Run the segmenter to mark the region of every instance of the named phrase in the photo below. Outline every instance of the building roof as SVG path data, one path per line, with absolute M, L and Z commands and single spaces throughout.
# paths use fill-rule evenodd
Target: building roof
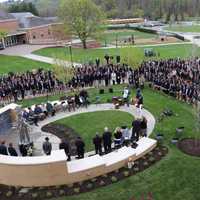
M 6 12 L 6 11 L 0 9 L 0 20 L 6 20 L 11 19 L 15 19 L 11 14 Z
M 29 12 L 24 12 L 20 13 L 9 13 L 20 22 L 19 23 L 20 28 L 31 28 L 39 26 L 47 25 L 50 24 L 55 23 L 57 22 L 57 18 L 55 17 L 44 18 L 36 16 Z

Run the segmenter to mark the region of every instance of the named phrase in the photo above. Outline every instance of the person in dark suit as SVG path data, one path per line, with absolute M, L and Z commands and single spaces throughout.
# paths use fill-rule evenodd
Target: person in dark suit
M 62 139 L 60 144 L 59 145 L 59 149 L 63 149 L 64 150 L 67 157 L 68 157 L 67 161 L 71 161 L 71 159 L 70 150 L 68 142 L 63 139 Z
M 14 156 L 17 157 L 18 156 L 17 152 L 13 146 L 13 144 L 11 143 L 9 143 L 8 151 L 10 156 Z
M 77 151 L 77 157 L 75 157 L 79 159 L 84 158 L 85 147 L 85 143 L 83 141 L 80 137 L 78 137 L 75 143 L 75 144 Z
M 51 155 L 52 148 L 52 144 L 49 142 L 49 138 L 47 137 L 46 136 L 45 141 L 43 144 L 42 149 L 43 147 L 43 151 L 47 156 Z
M 96 60 L 96 66 L 99 67 L 100 63 L 100 59 L 98 58 L 96 58 L 95 62 Z
M 25 157 L 26 157 L 28 153 L 27 150 L 26 145 L 22 144 L 19 145 L 19 150 L 22 156 Z
M 132 126 L 133 127 L 132 130 L 132 134 L 131 141 L 138 141 L 139 139 L 139 137 L 141 129 L 141 121 L 138 119 L 137 119 L 133 121 Z
M 7 146 L 6 148 L 5 141 L 2 141 L 0 145 L 0 154 L 3 155 L 8 155 Z
M 112 151 L 111 147 L 112 141 L 112 136 L 111 131 L 110 133 L 107 127 L 105 127 L 103 135 L 103 144 L 105 153 L 108 153 Z
M 95 146 L 95 153 L 101 155 L 102 155 L 102 139 L 97 132 L 96 135 L 93 139 L 93 143 Z

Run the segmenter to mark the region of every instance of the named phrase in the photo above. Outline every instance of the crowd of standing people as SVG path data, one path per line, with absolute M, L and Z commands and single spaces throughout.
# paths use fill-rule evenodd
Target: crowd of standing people
M 54 93 L 69 89 L 89 87 L 99 87 L 126 83 L 136 88 L 144 86 L 145 81 L 152 83 L 155 89 L 161 89 L 165 92 L 177 98 L 177 99 L 185 101 L 189 103 L 195 103 L 200 97 L 200 58 L 184 59 L 177 59 L 155 60 L 144 61 L 139 67 L 134 69 L 125 64 L 119 64 L 121 63 L 114 64 L 109 60 L 109 56 L 106 56 L 106 64 L 101 65 L 98 58 L 94 64 L 78 66 L 73 69 L 73 76 L 71 80 L 65 83 L 62 81 L 58 80 L 52 71 L 45 71 L 41 69 L 33 72 L 28 72 L 20 74 L 9 73 L 8 75 L 4 75 L 0 77 L 0 101 L 7 102 L 16 101 L 20 99 L 23 99 L 28 96 L 34 96 Z M 117 61 L 121 61 L 119 57 Z
M 200 58 L 182 59 L 148 60 L 143 62 L 138 68 L 134 69 L 124 64 L 120 65 L 120 57 L 117 58 L 117 65 L 110 62 L 109 56 L 105 56 L 106 64 L 101 65 L 99 59 L 96 60 L 96 64 L 85 65 L 74 68 L 74 74 L 71 80 L 65 83 L 57 79 L 53 72 L 40 69 L 36 71 L 19 74 L 10 73 L 0 77 L 0 101 L 6 102 L 17 101 L 24 98 L 29 95 L 36 96 L 39 94 L 43 94 L 56 92 L 60 92 L 66 89 L 71 89 L 82 88 L 82 92 L 85 87 L 98 87 L 126 83 L 130 86 L 137 88 L 143 88 L 146 80 L 149 84 L 149 85 L 155 89 L 164 91 L 166 93 L 178 99 L 195 105 L 200 99 Z M 105 133 L 101 137 L 98 133 L 93 140 L 96 153 L 102 154 L 102 148 L 106 154 L 111 151 L 112 138 L 112 134 L 107 134 L 110 132 L 105 129 Z M 133 123 L 132 135 L 134 135 L 134 140 L 137 141 L 142 130 L 143 137 L 147 135 L 144 130 L 146 129 L 145 120 L 143 118 L 142 122 L 136 120 Z M 29 110 L 28 114 L 22 117 L 29 119 L 32 117 L 36 126 L 37 124 L 38 118 L 33 117 L 44 113 L 40 107 L 36 105 L 35 110 Z M 84 157 L 85 145 L 81 138 L 77 138 L 76 146 L 78 159 Z M 119 145 L 126 144 L 126 140 L 120 132 L 121 131 L 116 131 L 114 138 L 114 144 Z M 45 149 L 45 144 L 43 147 L 45 154 L 49 155 L 52 149 L 48 138 L 46 141 L 48 152 Z M 63 140 L 60 148 L 65 150 L 66 154 L 68 154 L 68 160 L 70 160 L 69 149 Z M 81 105 L 82 98 L 79 98 L 85 95 L 75 95 L 74 100 L 76 105 Z M 52 116 L 56 113 L 52 106 L 48 108 L 48 102 L 45 109 L 47 114 L 51 113 Z M 5 142 L 2 140 L 0 147 L 0 154 L 5 154 Z M 7 154 L 15 154 L 12 149 L 14 145 L 10 144 L 8 149 L 6 146 Z M 135 103 L 143 104 L 143 98 L 139 98 L 139 94 L 137 91 L 136 98 L 139 101 Z M 122 130 L 119 127 L 118 130 Z
M 147 137 L 147 121 L 145 117 L 142 117 L 142 119 L 138 118 L 133 120 L 131 129 L 126 126 L 118 127 L 117 127 L 114 132 L 114 133 L 107 127 L 104 128 L 104 131 L 102 135 L 101 135 L 97 132 L 95 136 L 92 140 L 95 150 L 95 154 L 97 154 L 101 155 L 110 153 L 113 149 L 117 149 L 123 146 L 127 146 L 131 145 L 135 148 L 137 144 L 136 142 L 138 141 L 140 137 Z M 84 158 L 85 150 L 85 144 L 84 140 L 80 137 L 78 136 L 75 142 L 76 150 L 77 156 L 76 154 L 76 159 L 80 159 Z M 71 160 L 70 146 L 68 141 L 64 139 L 61 139 L 61 141 L 59 145 L 59 149 L 64 150 L 65 153 L 67 157 L 67 161 Z M 43 144 L 43 151 L 46 156 L 51 155 L 52 147 L 52 145 L 49 138 L 47 136 Z
M 9 103 L 14 101 L 17 102 L 17 101 L 22 99 L 22 100 L 28 96 L 34 97 L 40 95 L 49 93 L 58 92 L 63 89 L 63 82 L 57 79 L 53 72 L 49 70 L 47 71 L 46 71 L 42 69 L 32 71 L 28 71 L 24 73 L 13 73 L 11 72 L 5 75 L 1 75 L 0 78 L 0 102 Z
M 156 61 L 146 61 L 141 64 L 141 70 L 144 75 L 146 81 L 151 82 L 155 89 L 162 90 L 166 93 L 188 103 L 196 104 L 200 99 L 200 58 L 194 58 L 192 59 L 172 59 Z

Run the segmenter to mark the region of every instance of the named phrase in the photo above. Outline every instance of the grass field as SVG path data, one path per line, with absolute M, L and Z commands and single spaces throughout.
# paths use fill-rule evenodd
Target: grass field
M 142 55 L 141 60 L 145 59 L 144 56 L 144 49 L 147 48 L 152 48 L 155 52 L 159 52 L 160 53 L 160 57 L 155 57 L 150 59 L 177 58 L 175 57 L 186 58 L 192 56 L 192 52 L 193 46 L 190 44 L 180 44 L 178 45 L 170 45 L 158 46 L 140 47 L 142 48 L 129 47 L 130 56 L 131 55 L 138 54 L 138 52 Z M 86 49 L 86 50 L 74 48 L 72 51 L 73 51 L 73 61 L 80 63 L 86 63 L 89 61 L 94 61 L 97 57 L 101 59 L 102 62 L 104 62 L 104 58 L 105 54 L 108 54 L 114 56 L 118 55 L 122 55 L 122 56 L 127 52 L 127 48 L 121 48 L 115 49 L 117 48 L 107 49 Z M 70 56 L 69 49 L 65 48 L 45 48 L 47 49 L 42 49 L 35 52 L 33 53 L 44 56 L 54 57 L 67 60 L 70 60 Z M 200 50 L 198 47 L 197 50 L 194 54 L 196 56 L 200 55 Z
M 111 199 L 120 200 L 129 200 L 134 197 L 135 199 L 139 200 L 142 194 L 145 194 L 151 191 L 153 194 L 154 200 L 164 200 L 168 199 L 173 200 L 200 200 L 200 194 L 199 190 L 200 182 L 200 175 L 199 171 L 200 167 L 200 158 L 190 157 L 180 152 L 175 146 L 170 143 L 170 140 L 174 137 L 176 128 L 180 126 L 184 126 L 185 130 L 182 137 L 199 137 L 199 133 L 195 129 L 195 116 L 193 108 L 189 105 L 178 101 L 173 98 L 167 96 L 162 93 L 153 91 L 152 89 L 146 88 L 143 92 L 145 106 L 155 117 L 157 119 L 162 111 L 166 108 L 170 108 L 174 111 L 175 115 L 165 119 L 161 124 L 157 123 L 154 132 L 151 137 L 154 137 L 157 132 L 162 132 L 164 135 L 164 143 L 169 147 L 169 152 L 166 158 L 165 158 L 154 166 L 148 169 L 143 172 L 107 187 L 104 187 L 91 192 L 71 197 L 66 197 L 54 199 L 55 200 L 113 200 Z M 115 86 L 113 95 L 107 92 L 101 96 L 101 101 L 105 102 L 113 96 L 121 94 L 121 90 L 124 86 Z M 89 89 L 90 100 L 93 102 L 98 92 L 96 89 Z M 135 95 L 135 90 L 133 90 L 131 95 Z M 52 99 L 59 97 L 51 97 Z M 79 120 L 83 121 L 86 119 L 81 119 Z M 69 123 L 75 124 L 75 122 L 71 122 Z M 77 124 L 77 128 L 81 126 Z M 29 102 L 24 102 L 24 105 Z
M 116 37 L 118 40 L 118 41 L 123 40 L 129 38 L 130 38 L 133 34 L 135 39 L 151 38 L 155 38 L 157 36 L 154 34 L 146 33 L 134 30 L 122 29 L 124 30 L 114 30 L 106 31 L 103 35 L 103 39 L 102 37 L 101 42 L 105 42 L 105 39 L 107 43 L 112 43 L 116 41 Z
M 200 25 L 173 25 L 169 27 L 164 28 L 166 29 L 164 30 L 167 30 L 177 32 L 200 32 Z
M 122 125 L 126 125 L 130 127 L 133 120 L 133 116 L 130 114 L 125 112 L 119 111 L 98 111 L 100 112 L 84 113 L 67 118 L 54 122 L 56 124 L 66 125 L 69 127 L 73 128 L 83 139 L 86 145 L 86 151 L 90 151 L 94 150 L 94 146 L 92 143 L 92 139 L 95 135 L 97 131 L 100 135 L 102 135 L 105 127 L 108 127 L 111 132 L 113 133 L 116 127 L 121 127 Z
M 29 70 L 41 68 L 43 68 L 47 69 L 51 67 L 49 64 L 41 62 L 35 61 L 28 59 L 20 57 L 15 56 L 11 56 L 1 55 L 0 53 L 0 74 L 4 74 L 10 72 L 23 72 Z

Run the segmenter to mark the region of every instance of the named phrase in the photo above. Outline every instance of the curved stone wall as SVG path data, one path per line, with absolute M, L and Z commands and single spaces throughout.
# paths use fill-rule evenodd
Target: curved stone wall
M 12 186 L 34 187 L 51 186 L 67 184 L 70 184 L 90 179 L 110 172 L 125 166 L 130 158 L 134 161 L 138 159 L 156 147 L 157 141 L 149 138 L 143 138 L 139 140 L 138 145 L 136 149 L 129 147 L 123 147 L 120 149 L 103 156 L 96 155 L 79 160 L 74 160 L 70 162 L 66 162 L 67 158 L 63 150 L 59 150 L 53 151 L 50 156 L 28 157 L 13 157 L 0 155 L 0 184 Z M 146 115 L 148 122 L 152 124 L 148 128 L 148 134 L 152 133 L 155 123 L 155 119 L 148 111 L 144 110 L 142 113 Z M 81 112 L 93 112 L 98 110 L 107 110 L 112 109 L 111 104 L 105 104 L 103 109 L 103 106 L 90 107 L 86 110 L 82 110 Z M 120 110 L 136 115 L 137 111 L 132 105 L 129 109 L 125 107 Z M 58 120 L 59 116 L 56 118 L 51 118 L 50 121 Z M 65 113 L 64 115 L 60 115 L 60 118 L 64 118 L 67 114 Z M 67 115 L 79 114 L 80 111 L 73 113 Z M 41 126 L 48 122 L 45 120 Z

